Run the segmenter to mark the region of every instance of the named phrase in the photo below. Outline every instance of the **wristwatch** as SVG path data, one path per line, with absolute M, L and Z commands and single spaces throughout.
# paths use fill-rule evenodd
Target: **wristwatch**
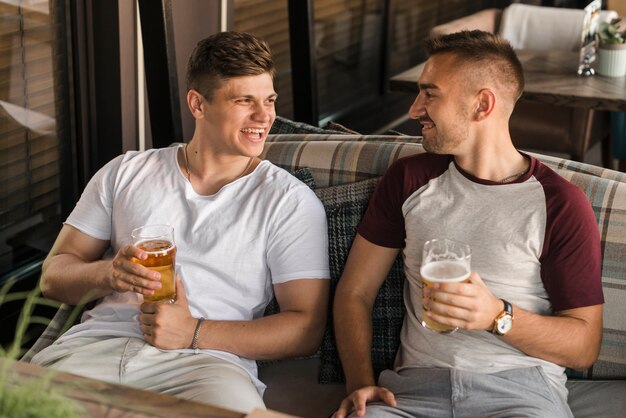
M 504 335 L 510 331 L 512 327 L 514 316 L 513 318 L 512 306 L 507 300 L 501 299 L 504 304 L 504 310 L 495 318 L 493 326 L 491 332 L 498 335 Z

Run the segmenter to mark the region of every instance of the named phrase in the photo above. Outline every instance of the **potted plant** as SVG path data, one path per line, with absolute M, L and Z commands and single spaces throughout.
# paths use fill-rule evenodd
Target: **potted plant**
M 612 77 L 626 76 L 626 29 L 622 29 L 620 23 L 620 18 L 611 22 L 601 22 L 598 34 L 598 57 L 597 72 L 601 75 Z

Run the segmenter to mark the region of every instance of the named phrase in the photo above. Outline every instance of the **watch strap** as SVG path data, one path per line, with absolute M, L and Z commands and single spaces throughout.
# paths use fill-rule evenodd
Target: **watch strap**
M 498 335 L 502 335 L 505 333 L 501 333 L 498 328 L 499 323 L 501 319 L 507 316 L 509 316 L 512 320 L 513 318 L 513 311 L 512 306 L 509 302 L 504 299 L 500 299 L 503 303 L 504 304 L 504 308 L 502 312 L 495 318 L 491 332 Z

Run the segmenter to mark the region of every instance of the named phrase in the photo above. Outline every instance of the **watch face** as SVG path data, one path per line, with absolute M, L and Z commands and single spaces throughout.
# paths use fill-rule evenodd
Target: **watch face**
M 511 329 L 512 325 L 512 319 L 510 316 L 506 315 L 498 320 L 497 327 L 497 329 L 500 334 L 504 334 L 508 332 Z

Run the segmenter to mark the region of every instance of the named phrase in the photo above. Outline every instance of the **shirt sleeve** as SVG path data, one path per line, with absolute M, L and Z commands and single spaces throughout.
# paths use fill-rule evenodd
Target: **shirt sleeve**
M 391 165 L 379 183 L 371 198 L 366 211 L 357 231 L 363 238 L 376 245 L 391 248 L 403 248 L 405 239 L 405 228 L 404 217 L 402 212 L 404 175 L 405 166 L 404 161 L 398 160 Z
M 328 241 L 327 220 L 323 205 L 314 193 L 306 186 L 300 184 L 289 192 L 285 197 L 281 206 L 273 220 L 268 243 L 268 264 L 271 272 L 272 282 L 276 284 L 296 279 L 330 279 L 328 252 Z
M 431 181 L 447 171 L 452 161 L 452 157 L 448 155 L 441 155 L 426 153 L 421 153 L 400 158 L 391 165 L 381 180 L 370 201 L 368 208 L 360 225 L 358 231 L 360 235 L 372 243 L 381 246 L 391 248 L 403 248 L 405 244 L 406 233 L 403 206 L 408 199 Z
M 110 240 L 112 228 L 112 214 L 114 187 L 120 165 L 125 155 L 120 155 L 108 163 L 103 167 L 91 178 L 74 209 L 70 214 L 65 223 L 74 227 L 86 234 L 97 239 L 104 240 Z
M 577 186 L 560 178 L 542 183 L 546 194 L 547 213 L 546 232 L 543 251 L 540 258 L 542 279 L 552 304 L 554 311 L 559 311 L 600 304 L 604 303 L 601 275 L 601 256 L 600 239 L 596 219 L 592 208 L 586 196 Z

